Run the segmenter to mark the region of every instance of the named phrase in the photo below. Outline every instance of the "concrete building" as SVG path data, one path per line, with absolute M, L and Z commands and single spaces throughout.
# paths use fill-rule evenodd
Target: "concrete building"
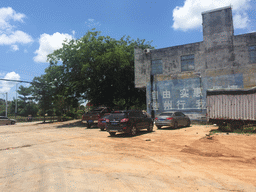
M 151 110 L 157 114 L 163 111 L 179 110 L 189 115 L 191 119 L 204 119 L 206 114 L 206 89 L 236 88 L 248 88 L 256 86 L 256 33 L 252 33 L 234 36 L 234 32 L 231 7 L 224 7 L 224 8 L 208 11 L 202 13 L 203 24 L 203 41 L 195 43 L 153 50 L 142 50 L 135 47 L 135 88 L 147 89 L 147 109 L 150 114 Z

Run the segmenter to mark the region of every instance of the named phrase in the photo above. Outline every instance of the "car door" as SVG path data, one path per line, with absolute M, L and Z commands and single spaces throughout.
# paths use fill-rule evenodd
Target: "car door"
M 10 119 L 9 121 L 8 117 L 6 117 L 2 116 L 0 119 L 0 124 L 3 125 L 11 124 Z
M 179 112 L 175 112 L 174 115 L 175 120 L 178 124 L 178 126 L 182 125 L 182 122 L 180 121 L 182 121 L 181 118 L 180 113 Z
M 141 129 L 141 125 L 142 127 L 141 123 L 141 119 L 140 115 L 136 110 L 134 113 L 134 117 L 136 124 L 135 122 L 136 126 L 136 127 L 138 130 Z
M 148 128 L 149 124 L 149 123 L 146 113 L 140 112 L 140 117 L 141 125 L 141 129 L 145 129 Z
M 181 121 L 182 126 L 188 125 L 187 124 L 187 122 L 185 114 L 184 115 L 181 111 L 180 113 Z

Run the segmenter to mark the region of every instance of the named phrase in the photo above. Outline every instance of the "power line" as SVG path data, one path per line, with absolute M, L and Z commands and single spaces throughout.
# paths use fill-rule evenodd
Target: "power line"
M 0 80 L 9 81 L 17 82 L 26 83 L 31 83 L 33 82 L 26 81 L 16 80 L 4 79 L 0 79 Z

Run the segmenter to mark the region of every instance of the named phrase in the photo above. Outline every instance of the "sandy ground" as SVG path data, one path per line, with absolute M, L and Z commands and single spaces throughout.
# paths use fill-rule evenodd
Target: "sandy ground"
M 158 131 L 155 126 L 152 134 L 142 130 L 136 137 L 130 137 L 122 134 L 111 138 L 106 131 L 101 131 L 97 128 L 88 129 L 78 121 L 70 121 L 62 123 L 43 124 L 27 123 L 0 127 L 0 191 L 9 191 L 13 192 L 32 191 L 136 191 L 256 191 L 256 135 L 221 134 L 207 135 L 211 129 L 217 129 L 213 126 L 195 125 L 189 127 L 176 129 L 166 128 Z

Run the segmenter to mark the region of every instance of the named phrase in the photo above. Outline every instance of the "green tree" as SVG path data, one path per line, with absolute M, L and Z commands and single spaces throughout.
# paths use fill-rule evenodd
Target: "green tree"
M 32 93 L 32 87 L 24 87 L 22 84 L 17 91 L 19 95 L 19 99 L 17 103 L 18 114 L 22 115 L 23 116 L 28 116 L 30 114 L 34 116 L 37 114 L 37 107 L 35 106 L 36 104 L 31 100 L 33 100 Z M 14 105 L 15 107 L 15 104 Z M 15 111 L 15 108 L 14 109 Z
M 48 55 L 48 60 L 50 65 L 46 71 L 46 73 L 50 74 L 61 72 L 61 75 L 57 75 L 59 80 L 61 89 L 57 90 L 59 94 L 65 96 L 70 105 L 77 105 L 79 99 L 85 99 L 90 101 L 94 105 L 106 105 L 112 107 L 117 106 L 121 108 L 129 108 L 132 106 L 142 107 L 146 101 L 146 95 L 145 90 L 134 89 L 134 46 L 144 49 L 147 48 L 153 49 L 149 42 L 145 42 L 145 40 L 132 40 L 128 37 L 123 36 L 120 40 L 116 40 L 107 36 L 101 36 L 99 31 L 88 31 L 87 34 L 78 40 L 73 40 L 64 43 L 62 48 L 55 51 L 52 54 Z
M 32 82 L 32 93 L 35 100 L 38 101 L 38 105 L 41 110 L 42 113 L 40 114 L 44 116 L 44 123 L 45 121 L 45 115 L 46 113 L 50 115 L 54 114 L 53 113 L 53 96 L 54 88 L 51 82 L 48 81 L 47 76 L 48 75 L 42 75 L 39 77 L 35 77 Z

